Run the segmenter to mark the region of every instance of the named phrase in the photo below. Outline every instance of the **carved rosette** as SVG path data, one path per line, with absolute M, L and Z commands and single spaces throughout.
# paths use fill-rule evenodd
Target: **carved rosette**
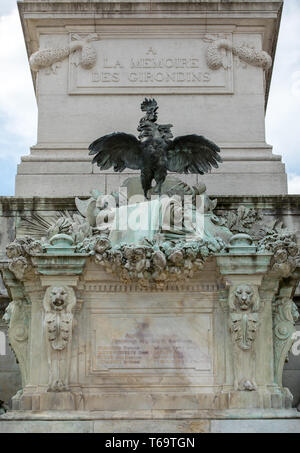
M 72 332 L 74 324 L 73 319 L 73 311 L 76 304 L 76 298 L 73 288 L 66 286 L 52 286 L 47 288 L 43 301 L 45 334 L 46 338 L 48 355 L 49 377 L 49 382 L 48 391 L 53 391 L 55 392 L 68 390 L 70 362 L 71 356 Z

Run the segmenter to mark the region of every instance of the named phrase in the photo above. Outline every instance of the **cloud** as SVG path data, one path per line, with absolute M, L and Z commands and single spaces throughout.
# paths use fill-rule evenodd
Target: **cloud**
M 300 175 L 293 174 L 289 174 L 288 178 L 289 194 L 291 194 L 295 195 L 296 194 L 300 194 Z
M 266 119 L 266 132 L 267 140 L 274 148 L 274 153 L 282 155 L 288 171 L 294 178 L 295 174 L 300 174 L 299 131 L 300 105 L 300 36 L 299 32 L 300 26 L 300 4 L 299 0 L 288 0 L 285 3 L 276 56 Z
M 5 159 L 0 158 L 1 177 L 0 190 L 0 195 L 3 196 L 11 196 L 14 192 L 15 179 L 16 171 L 16 163 L 9 158 Z M 1 147 L 1 142 L 0 145 Z
M 16 7 L 16 0 L 1 0 L 0 9 L 0 16 L 4 16 L 10 14 Z
M 27 154 L 29 151 L 29 146 L 36 143 L 37 117 L 37 110 L 32 81 L 26 54 L 23 34 L 16 6 L 12 13 L 7 16 L 0 17 L 0 96 L 0 158 L 12 157 L 16 162 L 21 154 Z M 17 146 L 13 147 L 4 146 L 4 141 L 10 143 L 15 142 Z

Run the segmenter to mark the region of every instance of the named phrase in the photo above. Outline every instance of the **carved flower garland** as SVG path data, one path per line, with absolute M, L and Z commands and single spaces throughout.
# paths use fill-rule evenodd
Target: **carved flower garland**
M 13 272 L 17 279 L 22 280 L 26 271 L 28 271 L 31 267 L 30 263 L 27 258 L 27 255 L 32 256 L 38 253 L 41 253 L 43 249 L 40 241 L 35 240 L 29 237 L 26 237 L 21 239 L 17 239 L 8 245 L 6 249 L 7 256 L 12 260 L 9 263 L 9 270 Z
M 201 270 L 207 257 L 222 250 L 225 246 L 224 242 L 219 238 L 213 242 L 197 241 L 187 242 L 183 241 L 179 242 L 167 241 L 160 243 L 154 241 L 144 245 L 129 245 L 123 244 L 115 248 L 111 247 L 110 241 L 105 237 L 100 236 L 93 241 L 93 251 L 90 252 L 95 254 L 95 261 L 104 267 L 107 272 L 112 273 L 120 277 L 120 280 L 125 283 L 136 283 L 143 287 L 147 287 L 152 284 L 158 287 L 164 286 L 167 281 L 172 282 L 194 277 L 194 273 Z M 91 242 L 87 241 L 90 249 L 91 247 Z
M 284 233 L 274 232 L 273 234 L 269 235 L 259 241 L 258 246 L 260 250 L 264 250 L 272 252 L 274 254 L 271 263 L 272 268 L 272 272 L 277 275 L 284 277 L 290 276 L 292 272 L 296 269 L 299 250 L 298 249 L 296 237 L 294 234 L 288 233 Z

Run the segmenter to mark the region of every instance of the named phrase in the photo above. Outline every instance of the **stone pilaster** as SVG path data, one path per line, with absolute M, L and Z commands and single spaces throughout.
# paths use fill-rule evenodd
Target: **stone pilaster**
M 221 300 L 227 325 L 226 339 L 229 349 L 227 356 L 227 378 L 222 390 L 223 397 L 227 402 L 229 408 L 257 408 L 284 407 L 285 403 L 284 398 L 279 397 L 280 405 L 278 401 L 278 388 L 274 383 L 273 370 L 272 298 L 276 292 L 279 282 L 273 282 L 266 298 L 263 278 L 267 274 L 272 254 L 264 253 L 257 253 L 256 247 L 252 245 L 252 239 L 247 235 L 239 234 L 232 238 L 228 253 L 216 257 L 222 275 L 226 284 L 227 290 Z M 266 368 L 265 363 L 271 365 Z

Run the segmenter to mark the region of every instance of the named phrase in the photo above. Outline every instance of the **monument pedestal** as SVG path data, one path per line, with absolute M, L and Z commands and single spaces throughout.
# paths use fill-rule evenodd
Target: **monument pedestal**
M 39 126 L 37 143 L 19 164 L 15 193 L 29 198 L 3 201 L 5 224 L 12 215 L 17 239 L 5 237 L 1 270 L 11 301 L 4 317 L 9 326 L 9 341 L 19 361 L 23 388 L 13 399 L 13 410 L 0 418 L 0 431 L 53 432 L 244 432 L 300 431 L 298 413 L 292 409 L 292 396 L 282 383 L 283 366 L 293 342 L 298 311 L 292 299 L 299 280 L 297 269 L 299 254 L 296 235 L 299 212 L 294 212 L 297 202 L 288 197 L 284 165 L 266 142 L 264 120 L 282 5 L 281 0 L 181 2 L 89 2 L 24 0 L 19 6 L 38 101 Z M 184 175 L 182 181 L 167 180 L 159 200 L 133 202 L 115 193 L 122 184 L 134 195 L 141 193 L 132 169 L 121 173 L 93 168 L 87 151 L 90 142 L 115 130 L 136 135 L 136 127 L 151 126 L 154 151 L 161 151 L 153 137 L 166 145 L 172 121 L 175 136 L 201 134 L 219 145 L 224 164 L 206 176 Z M 138 106 L 145 96 L 156 98 L 160 107 L 160 125 L 148 114 L 139 122 Z M 114 219 L 123 219 L 126 210 L 134 215 L 134 227 L 114 229 Z M 205 193 L 204 181 L 209 193 L 224 195 L 221 207 Z M 182 199 L 192 210 L 192 217 L 184 216 L 180 210 Z M 151 227 L 146 231 L 141 224 L 149 209 Z M 80 200 L 74 196 L 87 195 L 93 189 L 89 200 Z M 175 217 L 181 212 L 181 224 L 176 226 Z
M 19 361 L 23 377 L 23 390 L 13 399 L 13 409 L 44 415 L 52 412 L 73 413 L 109 413 L 113 419 L 122 413 L 125 417 L 145 417 L 152 420 L 163 414 L 169 418 L 175 413 L 191 419 L 205 413 L 207 418 L 212 419 L 231 410 L 268 411 L 291 408 L 292 397 L 281 381 L 284 359 L 291 346 L 297 310 L 289 298 L 296 280 L 286 278 L 294 273 L 298 251 L 294 236 L 286 231 L 271 231 L 264 221 L 256 222 L 257 215 L 253 210 L 242 216 L 246 226 L 252 225 L 249 234 L 262 236 L 254 241 L 248 233 L 235 234 L 227 227 L 240 228 L 230 213 L 229 218 L 214 215 L 216 202 L 203 197 L 204 215 L 203 232 L 187 230 L 187 219 L 179 232 L 170 225 L 166 231 L 167 205 L 175 203 L 175 198 L 130 205 L 130 215 L 138 219 L 146 206 L 152 218 L 156 218 L 155 209 L 161 209 L 162 218 L 152 239 L 140 238 L 140 228 L 136 231 L 128 219 L 129 230 L 104 230 L 105 212 L 94 210 L 94 206 L 102 206 L 107 197 L 100 194 L 97 199 L 76 200 L 81 213 L 65 214 L 48 221 L 37 218 L 42 230 L 28 218 L 18 227 L 37 236 L 21 236 L 7 247 L 8 262 L 3 268 L 3 280 L 14 297 L 4 318 L 9 322 L 10 341 Z M 115 210 L 115 218 L 125 211 L 123 206 Z M 48 225 L 46 240 L 44 224 Z M 200 213 L 195 206 L 196 219 Z M 282 321 L 286 332 L 283 338 Z
M 294 236 L 286 231 L 272 230 L 277 222 L 252 209 L 243 207 L 240 200 L 223 199 L 217 212 L 215 202 L 207 198 L 205 202 L 204 242 L 160 242 L 146 245 L 130 244 L 114 250 L 106 236 L 93 234 L 88 223 L 94 224 L 93 198 L 77 204 L 88 217 L 82 217 L 70 202 L 63 207 L 60 200 L 35 205 L 36 213 L 32 217 L 32 205 L 26 205 L 27 216 L 18 224 L 17 239 L 6 248 L 8 257 L 2 264 L 2 274 L 12 300 L 4 317 L 9 325 L 9 340 L 17 356 L 23 379 L 23 389 L 13 399 L 13 411 L 1 416 L 0 429 L 10 431 L 21 429 L 32 433 L 45 430 L 102 432 L 184 432 L 237 430 L 236 420 L 244 420 L 238 429 L 263 430 L 279 429 L 273 420 L 278 419 L 282 430 L 297 429 L 298 416 L 296 411 L 291 409 L 292 395 L 281 385 L 284 362 L 292 343 L 297 314 L 291 298 L 297 281 L 295 270 L 297 251 Z M 73 213 L 56 215 L 54 209 L 73 208 Z M 265 210 L 270 215 L 270 200 L 264 199 Z M 262 205 L 263 200 L 254 199 L 252 206 Z
M 216 411 L 212 414 L 205 411 L 153 411 L 150 415 L 141 411 L 137 413 L 131 411 L 125 412 L 70 412 L 66 411 L 37 413 L 19 412 L 10 412 L 0 418 L 0 433 L 18 433 L 22 432 L 33 433 L 150 433 L 186 433 L 190 434 L 207 433 L 300 433 L 300 414 L 295 410 L 279 410 L 273 411 L 249 410 L 245 411 L 240 409 L 220 412 Z

